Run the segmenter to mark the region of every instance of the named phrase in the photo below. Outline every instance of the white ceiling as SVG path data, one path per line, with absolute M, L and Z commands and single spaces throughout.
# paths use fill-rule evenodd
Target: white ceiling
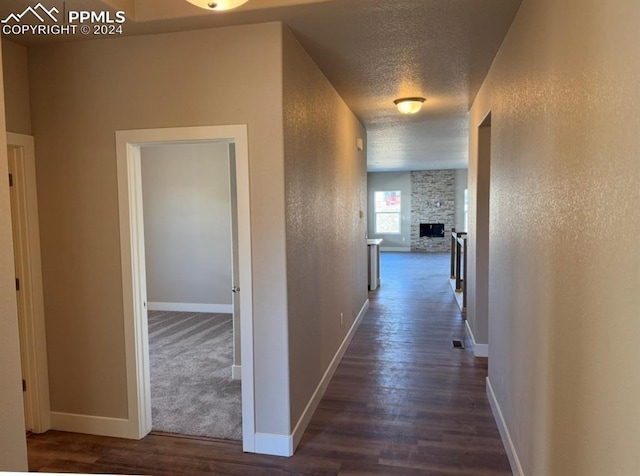
M 193 6 L 184 0 L 103 0 L 99 8 L 97 0 L 66 0 L 66 9 L 101 10 L 105 5 L 128 12 L 125 34 L 142 34 L 274 21 L 281 21 L 288 25 L 346 102 L 368 130 L 368 167 L 370 171 L 466 168 L 468 159 L 468 135 L 467 112 L 519 7 L 521 0 L 253 0 L 236 10 L 225 12 L 208 12 Z M 392 100 L 405 96 L 425 96 L 427 100 L 422 111 L 414 116 L 399 115 Z M 36 3 L 26 0 L 3 0 L 0 4 L 0 19 Z M 33 38 L 20 38 L 24 44 L 55 40 L 41 35 Z M 41 0 L 46 7 L 62 6 L 63 0 Z

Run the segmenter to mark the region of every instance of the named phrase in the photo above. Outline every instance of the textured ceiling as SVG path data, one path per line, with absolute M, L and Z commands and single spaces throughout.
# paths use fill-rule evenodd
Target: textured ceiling
M 236 11 L 213 13 L 195 7 L 183 0 L 101 0 L 66 0 L 66 9 L 100 10 L 105 5 L 128 11 L 125 34 L 142 34 L 274 21 L 286 23 L 368 130 L 369 171 L 466 168 L 468 160 L 468 135 L 467 112 L 519 7 L 520 0 L 252 0 Z M 422 111 L 414 116 L 399 115 L 394 107 L 393 100 L 404 96 L 425 96 L 427 100 Z M 0 2 L 0 18 L 34 4 L 34 1 L 14 0 Z M 41 36 L 19 40 L 26 44 L 56 39 Z M 62 0 L 41 0 L 47 6 L 62 5 Z

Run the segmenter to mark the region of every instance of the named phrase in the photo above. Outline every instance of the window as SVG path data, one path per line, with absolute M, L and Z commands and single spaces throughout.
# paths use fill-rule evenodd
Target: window
M 401 191 L 376 191 L 374 196 L 375 208 L 375 234 L 401 234 Z
M 464 231 L 468 231 L 468 189 L 465 189 L 464 192 Z

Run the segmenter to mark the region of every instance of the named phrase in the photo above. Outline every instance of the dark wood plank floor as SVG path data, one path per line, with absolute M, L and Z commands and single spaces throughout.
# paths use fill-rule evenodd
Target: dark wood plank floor
M 240 443 L 232 442 L 188 439 L 152 434 L 140 442 L 51 431 L 42 435 L 30 435 L 28 441 L 30 470 L 49 472 L 112 473 L 165 475 L 174 474 L 264 475 L 285 474 L 318 475 L 376 474 L 393 475 L 505 475 L 512 474 L 485 395 L 486 359 L 475 359 L 471 351 L 452 349 L 452 339 L 465 339 L 464 327 L 448 284 L 448 256 L 440 254 L 415 254 L 389 253 L 382 256 L 383 283 L 378 291 L 370 293 L 371 306 L 335 375 L 294 456 L 290 458 L 243 454 Z

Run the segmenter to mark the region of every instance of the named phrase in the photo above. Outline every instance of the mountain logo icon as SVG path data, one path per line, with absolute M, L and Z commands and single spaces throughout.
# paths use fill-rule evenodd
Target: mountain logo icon
M 41 23 L 45 23 L 47 17 L 57 23 L 58 21 L 57 17 L 53 14 L 60 14 L 59 10 L 55 7 L 48 9 L 41 4 L 43 3 L 38 3 L 33 7 L 29 6 L 20 14 L 11 13 L 4 19 L 0 21 L 1 24 L 6 24 L 12 21 L 18 23 L 20 23 L 25 16 L 30 13 L 33 16 Z

